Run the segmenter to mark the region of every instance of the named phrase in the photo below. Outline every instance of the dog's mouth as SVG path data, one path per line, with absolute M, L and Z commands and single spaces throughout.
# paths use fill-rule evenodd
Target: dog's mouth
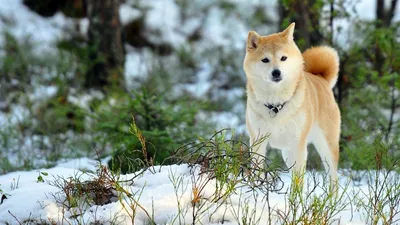
M 272 80 L 273 82 L 277 83 L 281 81 L 283 79 L 280 77 L 273 77 Z

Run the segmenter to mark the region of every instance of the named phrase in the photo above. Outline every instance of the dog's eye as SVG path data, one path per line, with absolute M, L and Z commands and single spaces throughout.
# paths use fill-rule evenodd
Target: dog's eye
M 282 56 L 281 59 L 281 61 L 286 61 L 287 57 L 286 56 Z
M 263 63 L 268 63 L 269 61 L 269 59 L 267 58 L 265 58 L 261 60 Z

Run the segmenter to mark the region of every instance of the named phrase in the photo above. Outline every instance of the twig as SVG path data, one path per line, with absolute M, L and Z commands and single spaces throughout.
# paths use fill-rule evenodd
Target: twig
M 15 215 L 10 212 L 10 210 L 8 210 L 8 213 L 21 225 L 23 224 L 17 219 Z

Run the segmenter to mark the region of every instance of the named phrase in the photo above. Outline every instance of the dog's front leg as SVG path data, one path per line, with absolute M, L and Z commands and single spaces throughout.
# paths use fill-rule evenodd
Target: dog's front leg
M 282 156 L 288 168 L 290 169 L 294 172 L 304 172 L 306 164 L 307 156 L 307 146 L 305 145 L 301 145 L 303 146 L 289 148 L 291 149 L 282 150 Z
M 304 143 L 292 145 L 294 146 L 285 150 L 282 150 L 282 156 L 288 168 L 291 170 L 292 174 L 292 186 L 295 185 L 298 187 L 302 188 L 303 184 L 303 179 L 306 168 L 307 152 L 307 145 L 303 142 Z
M 265 140 L 260 140 L 250 141 L 250 149 L 251 147 L 250 153 L 253 160 L 252 161 L 258 165 L 263 165 L 264 167 L 266 160 L 266 152 L 268 144 L 268 141 L 264 139 Z
M 254 140 L 251 136 L 250 143 L 250 162 L 252 169 L 257 175 L 258 176 L 263 179 L 265 178 L 266 155 L 266 154 L 268 143 L 267 138 L 258 138 L 254 137 Z

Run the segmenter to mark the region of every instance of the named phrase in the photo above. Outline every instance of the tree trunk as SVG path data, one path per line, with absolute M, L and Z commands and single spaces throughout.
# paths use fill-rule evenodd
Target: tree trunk
M 321 34 L 320 29 L 319 23 L 320 19 L 320 12 L 322 7 L 316 4 L 317 0 L 288 0 L 287 2 L 279 1 L 280 27 L 282 29 L 288 24 L 284 24 L 286 20 L 289 24 L 294 21 L 296 25 L 295 39 L 298 39 L 297 43 L 301 49 L 305 49 L 323 42 L 325 37 Z
M 391 23 L 394 16 L 394 13 L 396 9 L 397 1 L 399 0 L 391 0 L 390 8 L 389 9 L 385 9 L 385 7 L 384 0 L 377 0 L 376 5 L 376 18 L 378 23 L 377 24 L 378 27 L 388 27 L 392 24 Z
M 91 88 L 104 89 L 111 84 L 120 86 L 122 84 L 123 76 L 123 69 L 125 57 L 124 48 L 122 40 L 122 31 L 119 16 L 119 12 L 120 0 L 87 0 L 87 13 L 89 21 L 88 38 L 89 61 L 90 61 L 88 70 L 85 79 L 85 87 Z
M 385 7 L 384 0 L 377 0 L 376 3 L 376 29 L 384 28 L 388 28 L 391 24 L 393 19 L 397 3 L 397 0 L 391 0 L 391 4 L 389 9 L 385 9 Z M 383 76 L 383 66 L 385 59 L 385 57 L 382 52 L 379 46 L 375 46 L 375 57 L 376 55 L 375 64 L 375 70 L 378 71 L 379 76 Z
M 384 0 L 376 0 L 376 29 L 389 28 L 392 24 L 392 23 L 398 0 L 391 0 L 390 8 L 386 9 L 385 7 Z M 390 112 L 389 120 L 385 137 L 386 142 L 389 142 L 390 134 L 393 129 L 394 120 L 394 116 L 397 106 L 397 102 L 395 96 L 395 88 L 396 90 L 395 84 L 396 78 L 393 72 L 389 85 L 391 90 L 390 95 L 391 99 Z M 380 77 L 383 77 L 385 73 L 389 69 L 384 68 L 384 64 L 387 59 L 383 53 L 379 45 L 375 45 L 375 61 L 374 66 Z M 392 69 L 392 60 L 389 58 L 390 62 L 389 71 L 393 70 Z

